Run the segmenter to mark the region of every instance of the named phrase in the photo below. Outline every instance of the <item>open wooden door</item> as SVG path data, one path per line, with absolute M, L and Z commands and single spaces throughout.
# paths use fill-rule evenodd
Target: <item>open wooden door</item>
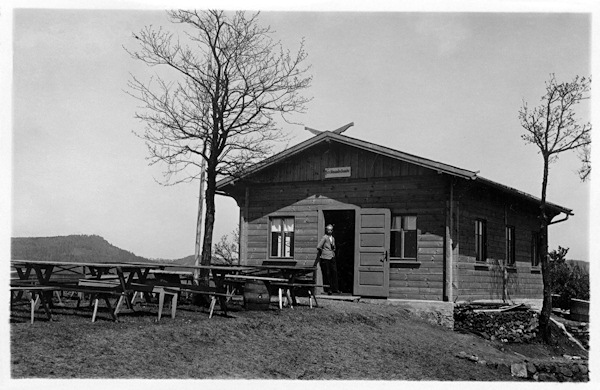
M 389 209 L 361 209 L 357 211 L 356 232 L 357 232 L 356 247 L 354 281 L 354 294 L 358 295 L 382 297 L 387 297 L 389 293 L 389 262 L 390 222 L 391 214 Z

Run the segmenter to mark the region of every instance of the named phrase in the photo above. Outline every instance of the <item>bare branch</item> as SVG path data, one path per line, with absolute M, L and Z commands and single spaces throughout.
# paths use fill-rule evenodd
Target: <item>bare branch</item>
M 162 72 L 149 80 L 141 80 L 131 75 L 127 93 L 142 103 L 135 117 L 145 123 L 144 131 L 136 135 L 146 142 L 150 164 L 160 164 L 166 167 L 163 177 L 165 185 L 191 181 L 200 176 L 201 162 L 206 160 L 206 204 L 205 238 L 201 264 L 209 263 L 214 219 L 214 200 L 217 177 L 238 175 L 246 168 L 271 154 L 273 142 L 284 139 L 282 132 L 277 126 L 276 114 L 289 123 L 288 114 L 304 112 L 308 99 L 301 95 L 310 85 L 312 78 L 307 74 L 309 67 L 303 64 L 307 56 L 302 40 L 298 52 L 292 55 L 273 40 L 271 28 L 258 26 L 258 14 L 247 15 L 243 12 L 176 10 L 167 12 L 171 22 L 188 28 L 180 38 L 160 27 L 147 26 L 133 35 L 137 49 L 124 48 L 132 57 Z

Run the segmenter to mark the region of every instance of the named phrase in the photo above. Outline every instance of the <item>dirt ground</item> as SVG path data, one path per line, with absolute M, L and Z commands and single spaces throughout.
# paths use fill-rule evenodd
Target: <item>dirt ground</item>
M 455 356 L 462 351 L 488 361 L 507 363 L 520 360 L 526 350 L 551 355 L 559 353 L 542 346 L 525 346 L 518 350 L 470 335 L 431 325 L 394 306 L 321 300 L 319 308 L 298 307 L 281 311 L 273 306 L 269 311 L 247 311 L 235 306 L 227 317 L 219 314 L 210 319 L 204 310 L 184 303 L 178 309 L 176 319 L 166 317 L 156 323 L 156 305 L 138 306 L 135 312 L 124 312 L 116 323 L 109 320 L 108 312 L 100 311 L 98 321 L 92 324 L 90 310 L 57 307 L 52 322 L 41 318 L 32 325 L 28 322 L 28 305 L 16 306 L 11 314 L 11 373 L 13 378 L 176 378 L 223 379 L 339 379 L 469 381 L 513 381 L 509 371 L 472 362 Z

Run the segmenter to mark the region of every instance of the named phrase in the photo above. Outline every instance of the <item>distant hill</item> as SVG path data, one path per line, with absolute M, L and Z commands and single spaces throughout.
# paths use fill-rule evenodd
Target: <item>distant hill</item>
M 191 266 L 195 265 L 195 257 L 194 255 L 190 255 L 183 258 L 172 260 L 172 263 L 175 264 L 187 266 Z M 227 264 L 227 262 L 222 259 L 215 256 L 213 256 L 211 262 L 211 264 Z
M 580 260 L 576 260 L 572 259 L 570 260 L 566 260 L 567 263 L 571 264 L 571 266 L 575 266 L 575 265 L 579 266 L 582 270 L 588 273 L 589 273 L 590 269 L 590 263 L 586 261 Z
M 11 259 L 17 259 L 47 261 L 97 262 L 103 263 L 108 262 L 147 262 L 152 260 L 135 255 L 131 252 L 121 249 L 111 244 L 101 237 L 96 235 L 71 235 L 67 236 L 45 237 L 13 237 L 11 241 Z

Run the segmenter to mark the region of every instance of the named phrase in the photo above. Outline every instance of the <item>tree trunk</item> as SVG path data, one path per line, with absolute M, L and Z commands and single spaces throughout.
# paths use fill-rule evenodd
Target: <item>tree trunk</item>
M 201 173 L 199 187 L 199 200 L 197 221 L 196 230 L 195 255 L 195 260 L 194 265 L 197 266 L 201 264 L 202 237 L 202 233 L 204 209 L 204 205 L 205 191 L 204 186 L 205 176 L 206 168 L 205 170 L 206 162 L 203 158 L 201 166 Z M 200 285 L 200 269 L 194 269 L 193 278 L 193 285 Z
M 546 195 L 548 179 L 549 161 L 549 156 L 544 156 L 544 166 L 541 203 L 540 208 L 540 220 L 539 253 L 543 283 L 543 304 L 541 314 L 539 320 L 539 334 L 542 340 L 548 344 L 551 342 L 552 337 L 551 333 L 550 318 L 552 307 L 551 285 L 549 269 L 547 236 L 548 220 L 546 213 Z
M 207 169 L 207 178 L 205 198 L 206 206 L 206 213 L 203 244 L 201 261 L 201 265 L 210 265 L 212 256 L 212 240 L 215 217 L 215 205 L 216 183 L 216 173 L 215 164 L 210 163 L 209 161 Z M 200 278 L 205 280 L 208 284 L 209 270 L 203 269 L 200 274 Z

